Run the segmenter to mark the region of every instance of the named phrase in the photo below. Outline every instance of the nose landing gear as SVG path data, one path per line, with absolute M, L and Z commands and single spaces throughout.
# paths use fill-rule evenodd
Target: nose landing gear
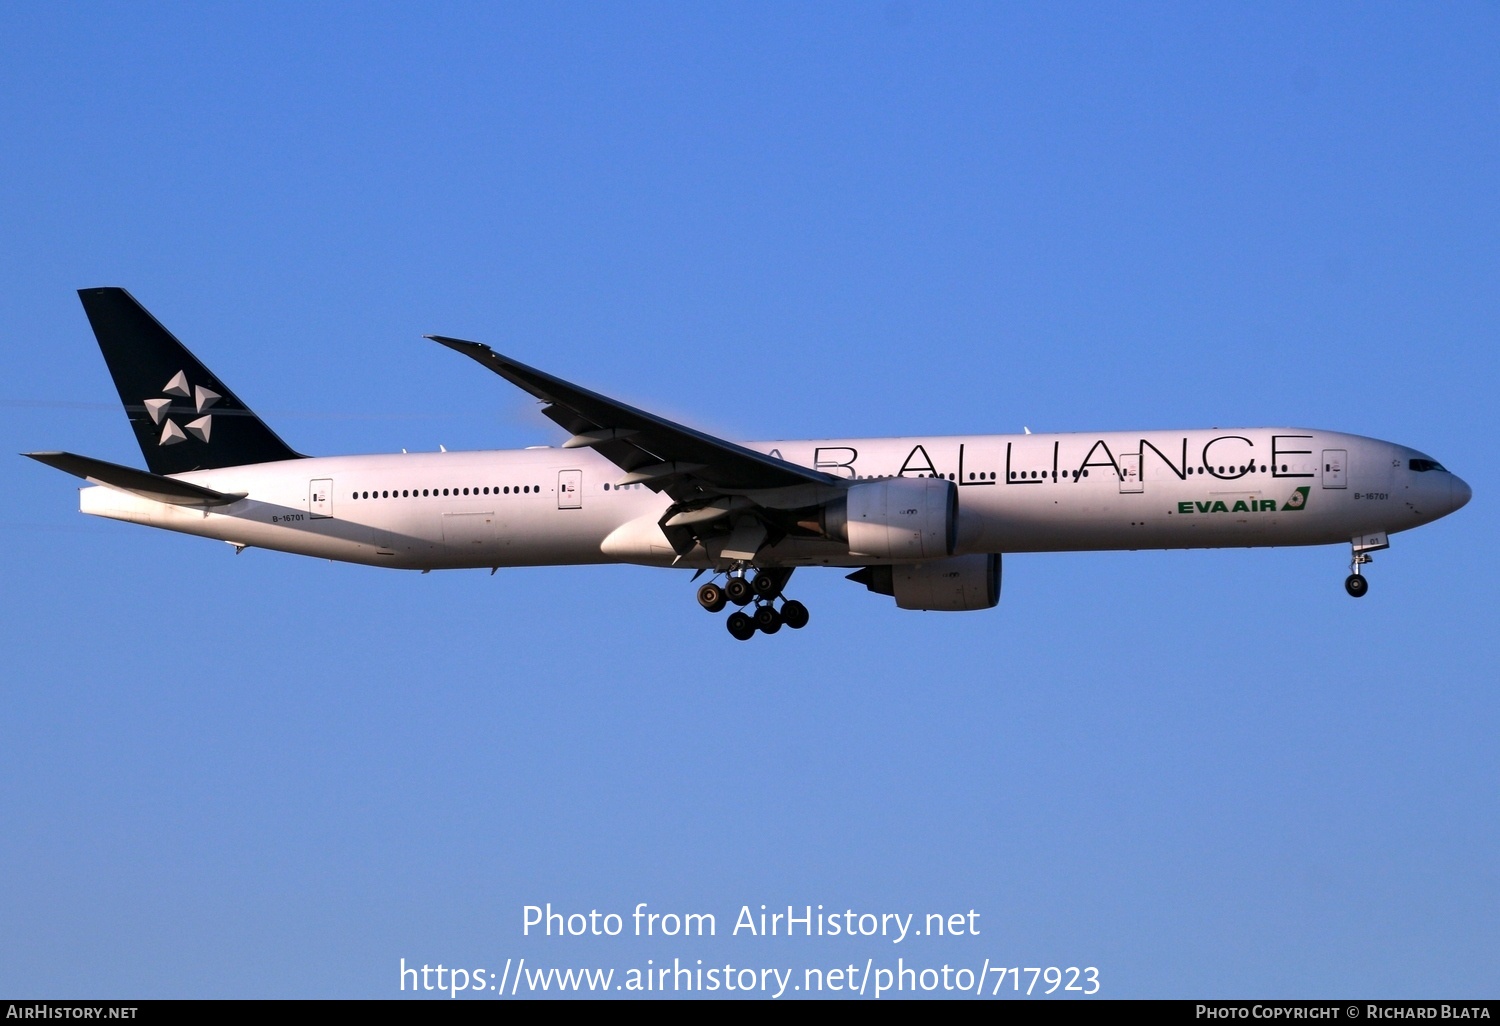
M 1354 537 L 1351 541 L 1352 555 L 1350 567 L 1351 572 L 1345 581 L 1345 590 L 1351 597 L 1360 598 L 1367 593 L 1369 586 L 1367 579 L 1361 574 L 1361 567 L 1374 561 L 1371 552 L 1389 548 L 1386 532 L 1378 532 Z
M 725 622 L 729 633 L 738 640 L 747 641 L 757 633 L 775 634 L 784 626 L 794 630 L 804 628 L 810 619 L 807 609 L 800 601 L 785 599 L 782 593 L 792 573 L 792 568 L 760 568 L 753 578 L 746 577 L 744 569 L 736 569 L 722 586 L 713 582 L 702 585 L 697 592 L 698 603 L 707 611 L 717 614 L 729 603 L 744 607 L 754 605 L 749 611 L 741 609 L 731 613 Z M 779 598 L 782 602 L 778 609 L 775 603 Z

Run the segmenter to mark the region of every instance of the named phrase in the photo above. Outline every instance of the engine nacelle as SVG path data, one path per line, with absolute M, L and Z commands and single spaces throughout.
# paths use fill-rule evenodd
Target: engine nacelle
M 951 481 L 935 478 L 892 478 L 852 485 L 843 499 L 826 507 L 821 515 L 827 536 L 847 543 L 851 553 L 885 559 L 938 559 L 952 554 L 957 540 L 958 514 L 957 488 Z
M 907 565 L 870 566 L 848 575 L 848 579 L 864 584 L 872 592 L 894 596 L 899 608 L 940 611 L 962 611 L 992 608 L 998 603 L 1001 589 L 1001 554 L 976 554 Z

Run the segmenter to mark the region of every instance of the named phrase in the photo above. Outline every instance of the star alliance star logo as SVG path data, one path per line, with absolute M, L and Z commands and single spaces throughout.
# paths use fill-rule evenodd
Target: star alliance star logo
M 144 405 L 153 422 L 162 428 L 158 446 L 167 446 L 185 441 L 189 434 L 205 443 L 209 442 L 213 417 L 205 412 L 221 398 L 220 394 L 202 386 L 190 387 L 184 371 L 178 371 L 162 389 L 164 398 L 145 399 Z M 180 425 L 168 416 L 174 397 L 193 400 L 199 417 Z

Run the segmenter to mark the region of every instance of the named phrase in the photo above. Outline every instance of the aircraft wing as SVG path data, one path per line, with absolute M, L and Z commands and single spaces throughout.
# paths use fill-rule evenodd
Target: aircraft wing
M 548 405 L 543 412 L 571 434 L 563 448 L 590 447 L 627 472 L 621 483 L 643 483 L 654 490 L 667 493 L 680 504 L 694 505 L 701 500 L 803 486 L 842 489 L 847 483 L 837 478 L 760 453 L 646 412 L 515 361 L 482 344 L 431 334 L 431 339 L 472 358 Z

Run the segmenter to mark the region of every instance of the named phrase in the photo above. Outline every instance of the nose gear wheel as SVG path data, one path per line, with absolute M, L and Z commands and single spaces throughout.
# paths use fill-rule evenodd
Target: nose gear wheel
M 1378 534 L 1358 536 L 1351 541 L 1352 556 L 1349 575 L 1344 582 L 1346 591 L 1351 597 L 1358 598 L 1362 597 L 1368 592 L 1369 582 L 1361 572 L 1361 567 L 1372 562 L 1371 552 L 1390 547 L 1384 532 Z

